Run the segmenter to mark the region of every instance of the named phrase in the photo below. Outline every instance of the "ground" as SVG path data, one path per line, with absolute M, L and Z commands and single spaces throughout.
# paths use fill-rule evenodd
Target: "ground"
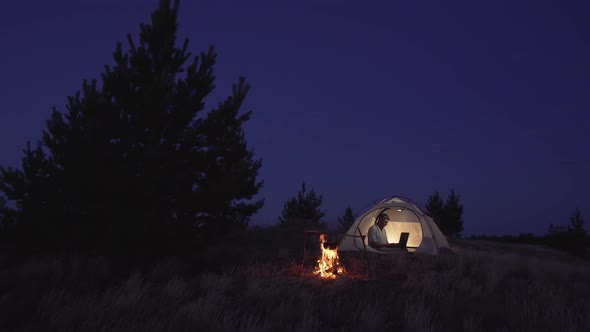
M 277 243 L 261 241 L 254 236 L 232 246 L 222 245 L 211 247 L 207 253 L 193 258 L 165 258 L 153 265 L 136 268 L 122 268 L 104 257 L 64 256 L 32 257 L 16 263 L 0 256 L 0 330 L 39 331 L 114 331 L 347 331 L 351 330 L 444 331 L 590 331 L 590 263 L 544 247 L 499 244 L 491 242 L 459 240 L 451 244 L 457 254 L 453 256 L 436 256 L 409 254 L 387 256 L 369 255 L 370 276 L 364 255 L 344 252 L 340 257 L 348 273 L 335 280 L 321 280 L 311 273 L 318 252 L 309 247 L 302 267 L 302 245 L 296 241 Z

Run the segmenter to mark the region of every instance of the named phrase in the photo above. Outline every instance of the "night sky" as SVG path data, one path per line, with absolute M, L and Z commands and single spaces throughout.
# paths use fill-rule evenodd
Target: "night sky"
M 244 110 L 253 110 L 253 117 L 245 127 L 248 143 L 264 164 L 259 177 L 266 183 L 259 196 L 265 199 L 265 206 L 253 219 L 253 224 L 276 224 L 284 201 L 299 190 L 302 180 L 324 196 L 325 221 L 334 222 L 348 205 L 356 211 L 375 199 L 398 193 L 424 203 L 435 189 L 445 196 L 454 187 L 464 205 L 465 234 L 544 234 L 549 224 L 566 224 L 572 210 L 578 206 L 590 226 L 590 7 L 582 1 L 379 1 L 294 0 L 182 1 L 180 5 L 180 35 L 191 39 L 189 49 L 195 54 L 214 44 L 218 53 L 216 89 L 207 100 L 210 109 L 230 93 L 232 84 L 242 74 L 252 86 Z M 19 166 L 26 140 L 37 141 L 53 106 L 64 112 L 67 97 L 79 90 L 83 79 L 98 78 L 105 64 L 113 64 L 112 53 L 117 41 L 124 41 L 127 32 L 138 33 L 140 22 L 147 22 L 158 0 L 112 0 L 9 1 L 0 11 L 0 108 L 0 165 Z

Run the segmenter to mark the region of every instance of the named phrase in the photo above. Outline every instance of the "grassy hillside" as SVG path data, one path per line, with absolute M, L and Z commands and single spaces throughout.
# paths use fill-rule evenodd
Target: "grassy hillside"
M 0 330 L 39 331 L 196 331 L 346 331 L 350 330 L 447 331 L 590 331 L 590 265 L 586 262 L 549 250 L 532 246 L 523 248 L 476 241 L 462 240 L 452 245 L 459 255 L 439 257 L 409 254 L 389 256 L 370 256 L 371 274 L 368 278 L 364 255 L 343 252 L 340 256 L 349 274 L 334 281 L 320 280 L 310 273 L 318 250 L 307 250 L 304 268 L 300 267 L 302 248 L 276 237 L 252 242 L 259 234 L 235 244 L 211 248 L 207 254 L 187 259 L 165 259 L 157 264 L 137 269 L 113 264 L 105 258 L 72 256 L 30 258 L 23 262 L 8 264 L 4 257 L 0 276 Z

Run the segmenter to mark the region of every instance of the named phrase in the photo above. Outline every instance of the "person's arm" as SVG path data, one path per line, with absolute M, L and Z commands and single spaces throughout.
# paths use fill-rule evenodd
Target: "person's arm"
M 386 248 L 390 246 L 390 244 L 380 244 L 376 242 L 369 242 L 369 245 L 374 248 L 377 249 Z
M 394 243 L 385 243 L 383 246 L 383 247 L 388 248 L 392 248 L 396 247 L 396 244 Z M 385 236 L 386 239 L 387 237 L 387 233 L 386 229 L 383 229 L 383 232 Z

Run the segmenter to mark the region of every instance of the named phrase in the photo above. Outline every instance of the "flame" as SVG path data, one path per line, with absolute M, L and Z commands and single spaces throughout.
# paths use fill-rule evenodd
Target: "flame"
M 335 279 L 346 272 L 344 267 L 340 265 L 339 261 L 339 257 L 337 251 L 337 247 L 332 249 L 323 245 L 327 242 L 324 234 L 320 234 L 320 246 L 322 254 L 320 259 L 317 261 L 318 265 L 313 273 L 323 278 L 330 279 Z

